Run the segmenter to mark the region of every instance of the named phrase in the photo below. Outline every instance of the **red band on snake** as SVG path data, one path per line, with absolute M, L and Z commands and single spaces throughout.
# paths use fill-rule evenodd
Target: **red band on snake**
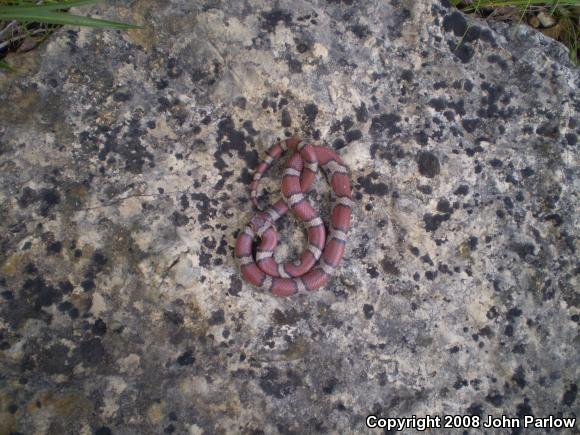
M 296 138 L 292 138 L 276 144 L 267 150 L 265 160 L 258 166 L 251 184 L 251 198 L 258 211 L 237 238 L 235 253 L 245 280 L 268 291 L 277 296 L 290 296 L 299 292 L 313 291 L 325 285 L 342 258 L 347 238 L 352 210 L 352 190 L 348 175 L 348 170 L 338 155 L 332 150 L 326 147 L 309 144 Z M 273 256 L 278 240 L 275 222 L 289 211 L 290 210 L 307 226 L 308 246 L 296 262 L 277 263 Z M 282 181 L 282 198 L 265 211 L 260 210 L 257 201 L 257 190 L 260 179 L 276 158 L 288 149 L 296 151 L 287 162 Z M 323 170 L 331 187 L 332 204 L 330 231 L 327 235 L 324 223 L 317 212 L 308 201 L 306 195 L 315 179 L 319 166 Z M 261 239 L 254 258 L 252 251 L 253 241 L 257 237 Z

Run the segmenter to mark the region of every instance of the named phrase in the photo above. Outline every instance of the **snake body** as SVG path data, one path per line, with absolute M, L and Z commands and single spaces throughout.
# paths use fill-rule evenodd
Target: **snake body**
M 353 204 L 351 197 L 352 191 L 347 168 L 337 154 L 327 147 L 309 144 L 296 138 L 291 138 L 276 144 L 267 150 L 265 160 L 258 166 L 251 184 L 251 200 L 258 210 L 250 222 L 238 236 L 235 253 L 245 280 L 277 296 L 288 296 L 301 292 L 313 291 L 325 285 L 342 258 L 346 244 Z M 273 256 L 278 240 L 275 222 L 289 211 L 290 209 L 300 220 L 304 221 L 308 236 L 308 247 L 296 262 L 277 263 Z M 261 178 L 274 161 L 286 150 L 296 150 L 287 162 L 281 185 L 282 197 L 265 211 L 260 210 L 257 201 L 257 189 Z M 319 166 L 323 170 L 331 187 L 332 204 L 330 231 L 327 235 L 324 223 L 305 196 L 315 179 Z M 261 239 L 254 258 L 252 251 L 253 241 L 257 237 Z

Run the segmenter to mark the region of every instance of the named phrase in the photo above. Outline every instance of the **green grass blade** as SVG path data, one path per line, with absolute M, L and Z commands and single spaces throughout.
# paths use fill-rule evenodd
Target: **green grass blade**
M 131 29 L 140 27 L 134 25 L 75 15 L 61 12 L 45 11 L 39 11 L 34 8 L 28 8 L 24 10 L 9 12 L 4 11 L 8 8 L 0 8 L 0 20 L 6 21 L 31 22 L 40 22 L 50 24 L 82 26 L 97 28 L 120 29 Z
M 102 0 L 77 0 L 63 1 L 56 3 L 37 4 L 33 3 L 28 3 L 21 5 L 8 5 L 2 6 L 0 1 L 0 10 L 4 11 L 8 9 L 21 10 L 27 10 L 31 9 L 35 10 L 50 11 L 67 9 L 73 7 L 79 7 L 86 6 L 100 2 Z

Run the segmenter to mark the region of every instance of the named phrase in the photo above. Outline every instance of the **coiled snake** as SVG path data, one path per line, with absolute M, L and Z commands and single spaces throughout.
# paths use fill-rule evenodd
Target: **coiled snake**
M 312 291 L 325 285 L 342 258 L 345 248 L 353 204 L 351 197 L 352 191 L 347 168 L 337 154 L 327 147 L 313 145 L 295 138 L 291 138 L 276 144 L 267 150 L 265 160 L 258 166 L 251 184 L 251 200 L 259 211 L 254 215 L 250 222 L 238 236 L 235 253 L 245 280 L 277 296 L 288 296 L 301 292 Z M 290 209 L 299 219 L 305 222 L 308 236 L 308 247 L 296 262 L 277 263 L 273 256 L 278 240 L 275 222 L 285 214 Z M 276 158 L 288 149 L 297 151 L 287 161 L 281 185 L 282 197 L 273 205 L 265 211 L 260 210 L 257 201 L 257 190 L 260 179 Z M 322 168 L 331 187 L 332 204 L 330 231 L 327 235 L 324 223 L 316 211 L 307 200 L 306 195 L 315 179 L 318 167 Z M 255 258 L 252 252 L 253 241 L 256 237 L 260 238 Z

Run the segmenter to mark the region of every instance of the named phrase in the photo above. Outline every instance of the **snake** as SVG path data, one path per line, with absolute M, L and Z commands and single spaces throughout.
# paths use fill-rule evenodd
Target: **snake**
M 325 146 L 312 144 L 307 141 L 294 137 L 277 142 L 266 151 L 266 157 L 259 163 L 250 185 L 252 202 L 257 211 L 246 226 L 237 237 L 235 253 L 243 278 L 253 285 L 278 297 L 285 297 L 300 293 L 307 293 L 320 288 L 326 284 L 339 264 L 344 254 L 353 209 L 352 190 L 347 167 L 335 151 Z M 274 252 L 279 240 L 275 223 L 290 210 L 299 220 L 303 221 L 307 231 L 308 245 L 296 261 L 280 263 L 274 259 Z M 260 180 L 266 172 L 281 155 L 288 150 L 294 151 L 286 163 L 281 182 L 281 198 L 265 210 L 258 205 L 257 192 Z M 325 225 L 319 214 L 307 198 L 307 194 L 316 178 L 319 168 L 321 168 L 331 188 L 331 205 L 330 222 L 328 234 Z M 260 240 L 254 257 L 253 248 L 255 239 Z

